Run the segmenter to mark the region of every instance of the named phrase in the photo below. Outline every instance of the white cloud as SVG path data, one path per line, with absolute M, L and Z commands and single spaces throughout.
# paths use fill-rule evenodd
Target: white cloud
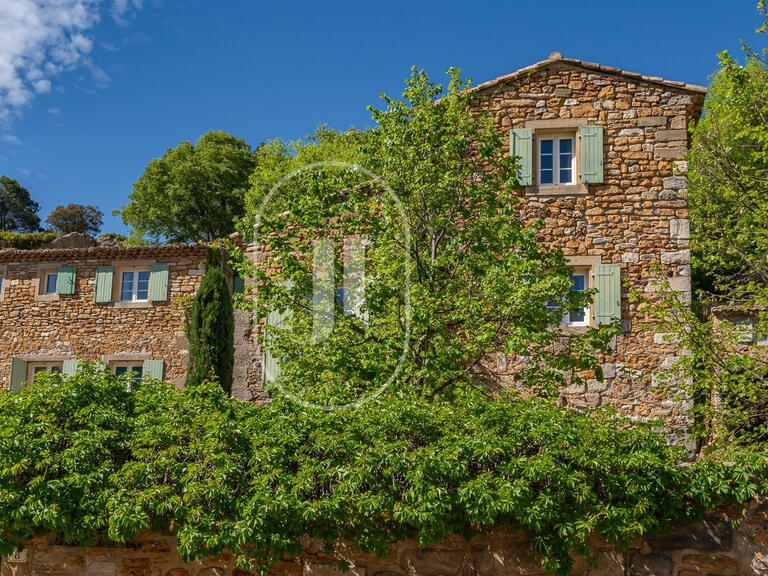
M 0 141 L 10 144 L 21 144 L 21 142 L 16 136 L 9 134 L 2 134 L 4 135 L 0 136 Z
M 0 21 L 2 28 L 0 35 L 0 121 L 6 121 L 31 102 L 35 95 L 50 92 L 53 78 L 62 72 L 84 64 L 89 68 L 98 87 L 104 87 L 109 80 L 108 75 L 95 65 L 88 56 L 92 52 L 93 42 L 89 34 L 100 18 L 102 0 L 0 0 Z M 116 23 L 125 24 L 141 7 L 141 0 L 109 0 L 110 12 Z

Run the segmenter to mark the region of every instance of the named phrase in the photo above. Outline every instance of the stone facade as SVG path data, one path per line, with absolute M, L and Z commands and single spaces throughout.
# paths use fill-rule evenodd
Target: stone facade
M 539 236 L 544 244 L 561 248 L 574 265 L 619 264 L 622 283 L 621 305 L 622 333 L 615 339 L 614 352 L 603 364 L 604 381 L 587 379 L 586 384 L 567 387 L 563 402 L 578 407 L 611 406 L 638 419 L 663 418 L 675 428 L 686 427 L 685 405 L 652 388 L 653 373 L 673 363 L 679 351 L 658 333 L 653 322 L 628 295 L 633 289 L 651 295 L 656 289 L 654 282 L 662 275 L 685 301 L 691 299 L 689 225 L 686 197 L 686 155 L 689 144 L 689 129 L 700 116 L 706 89 L 565 58 L 556 53 L 547 60 L 477 87 L 476 107 L 492 111 L 498 130 L 505 135 L 517 128 L 532 128 L 535 143 L 539 137 L 569 131 L 576 135 L 577 156 L 579 129 L 585 125 L 603 126 L 603 182 L 565 186 L 537 185 L 535 165 L 533 183 L 521 191 L 523 216 L 529 221 L 542 220 L 545 224 Z M 515 358 L 495 360 L 495 371 L 504 379 Z
M 707 516 L 703 521 L 678 528 L 667 535 L 633 540 L 627 550 L 621 550 L 595 538 L 590 544 L 590 549 L 598 564 L 593 568 L 582 558 L 576 558 L 573 576 L 737 576 L 768 574 L 768 505 L 755 501 L 740 514 L 732 509 L 722 509 Z M 469 540 L 454 536 L 427 548 L 420 548 L 414 540 L 391 544 L 387 558 L 376 558 L 359 552 L 346 543 L 339 543 L 334 554 L 326 553 L 321 542 L 307 539 L 300 557 L 284 559 L 272 567 L 269 573 L 274 576 L 341 576 L 336 564 L 341 559 L 350 564 L 350 576 L 546 576 L 540 558 L 525 535 L 501 531 L 495 531 Z M 173 537 L 147 534 L 125 545 L 97 546 L 86 548 L 62 545 L 51 536 L 34 539 L 18 557 L 4 559 L 0 576 L 245 576 L 252 573 L 235 568 L 233 554 L 184 564 L 176 552 L 176 541 Z M 736 528 L 730 523 L 734 520 L 741 520 Z
M 165 379 L 180 386 L 185 380 L 188 355 L 184 324 L 184 304 L 197 291 L 205 268 L 208 246 L 192 244 L 130 247 L 98 247 L 0 251 L 0 274 L 3 280 L 0 301 L 0 388 L 9 388 L 13 358 L 28 363 L 30 377 L 35 366 L 59 366 L 66 360 L 102 361 L 112 365 L 141 365 L 144 360 L 161 360 Z M 124 269 L 148 269 L 153 265 L 168 265 L 168 289 L 164 301 L 123 303 L 116 297 L 105 303 L 97 303 L 94 296 L 97 268 L 107 266 L 114 268 L 113 290 L 118 290 L 119 272 Z M 75 268 L 75 287 L 72 295 L 45 294 L 45 273 L 56 272 L 63 267 Z

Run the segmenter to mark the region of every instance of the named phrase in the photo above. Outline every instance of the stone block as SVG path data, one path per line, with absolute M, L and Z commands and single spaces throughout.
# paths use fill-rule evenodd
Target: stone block
M 661 265 L 684 265 L 690 263 L 690 249 L 681 250 L 661 253 Z
M 638 119 L 636 124 L 640 127 L 653 127 L 666 126 L 667 122 L 667 118 L 663 116 L 646 116 Z
M 430 549 L 420 550 L 408 550 L 404 552 L 401 558 L 401 564 L 404 569 L 415 572 L 417 574 L 427 576 L 453 576 L 459 573 L 463 565 L 464 551 L 460 549 L 447 550 L 437 549 Z M 318 576 L 335 576 L 329 573 L 325 573 Z M 304 576 L 309 576 L 305 570 Z M 365 576 L 364 572 L 361 576 Z
M 605 363 L 601 365 L 603 373 L 603 378 L 614 378 L 616 375 L 616 367 L 614 363 Z
M 656 140 L 660 142 L 671 141 L 683 141 L 687 140 L 687 132 L 684 130 L 658 130 L 656 133 Z
M 672 219 L 670 222 L 670 238 L 677 240 L 690 240 L 690 219 Z
M 625 555 L 617 551 L 605 551 L 597 554 L 595 559 L 596 561 L 596 567 L 588 572 L 590 576 L 623 576 L 625 573 Z
M 716 574 L 719 576 L 726 576 L 737 575 L 739 571 L 738 563 L 733 559 L 727 556 L 712 554 L 690 554 L 682 556 L 682 563 L 688 567 L 694 568 L 697 573 Z
M 555 97 L 564 98 L 571 96 L 572 92 L 573 91 L 569 88 L 561 87 L 560 88 L 556 88 L 554 91 L 554 95 Z
M 671 147 L 663 148 L 656 146 L 654 152 L 654 158 L 658 160 L 679 160 L 683 159 L 687 151 L 685 147 Z
M 682 276 L 676 276 L 668 278 L 669 285 L 671 290 L 677 292 L 689 292 L 691 289 L 691 281 L 690 277 Z
M 672 559 L 665 555 L 656 553 L 643 554 L 637 553 L 633 555 L 629 571 L 629 576 L 671 576 L 673 565 Z
M 637 253 L 622 253 L 621 258 L 622 262 L 627 263 L 637 263 L 639 260 L 639 254 Z
M 644 136 L 644 130 L 636 128 L 632 128 L 630 129 L 624 129 L 620 130 L 618 136 L 621 137 L 629 137 Z
M 665 189 L 678 190 L 687 188 L 687 178 L 683 176 L 670 176 L 662 179 L 663 187 Z
M 731 525 L 723 518 L 711 518 L 689 525 L 680 527 L 664 536 L 649 539 L 649 544 L 653 550 L 701 550 L 709 552 L 713 552 L 730 549 L 733 539 Z

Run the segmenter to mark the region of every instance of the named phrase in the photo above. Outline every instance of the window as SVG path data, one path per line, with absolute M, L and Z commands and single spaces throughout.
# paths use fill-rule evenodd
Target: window
M 57 294 L 57 286 L 58 274 L 55 272 L 44 273 L 43 282 L 43 294 L 46 295 Z
M 112 369 L 114 375 L 119 376 L 130 374 L 131 380 L 127 385 L 126 388 L 129 392 L 133 390 L 133 385 L 141 381 L 143 374 L 143 364 L 113 364 Z
M 148 301 L 150 271 L 147 269 L 145 270 L 137 270 L 125 271 L 121 273 L 120 296 L 119 300 L 125 302 L 136 301 Z
M 539 184 L 544 185 L 566 185 L 575 183 L 575 168 L 574 135 L 544 136 L 538 140 L 539 146 Z
M 28 362 L 27 369 L 27 381 L 32 382 L 37 374 L 44 372 L 58 374 L 62 374 L 62 362 Z
M 584 306 L 571 311 L 564 312 L 560 322 L 560 326 L 572 326 L 574 327 L 590 325 L 590 310 L 588 306 Z M 571 291 L 586 292 L 590 286 L 590 269 L 576 270 L 571 277 Z M 555 302 L 550 302 L 546 305 L 549 311 L 557 311 L 561 309 L 561 305 Z

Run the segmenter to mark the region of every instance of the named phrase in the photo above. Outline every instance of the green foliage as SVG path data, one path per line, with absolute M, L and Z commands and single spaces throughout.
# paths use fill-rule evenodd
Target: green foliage
M 261 146 L 255 151 L 256 165 L 249 179 L 250 187 L 246 195 L 246 215 L 238 224 L 238 231 L 247 242 L 252 239 L 255 217 L 265 198 L 277 183 L 284 177 L 295 171 L 315 163 L 327 161 L 344 162 L 366 166 L 367 159 L 362 147 L 371 138 L 371 133 L 350 129 L 344 132 L 319 126 L 314 134 L 308 135 L 305 139 L 288 142 L 278 139 L 272 140 Z
M 36 232 L 40 230 L 39 205 L 31 199 L 30 192 L 15 180 L 3 175 L 0 179 L 0 231 L 17 232 Z
M 103 212 L 95 206 L 75 204 L 71 203 L 65 206 L 59 206 L 53 210 L 47 218 L 46 223 L 53 230 L 60 234 L 79 233 L 95 235 L 98 234 L 103 223 Z
M 255 564 L 263 569 L 283 555 L 298 552 L 304 534 L 332 542 L 338 538 L 350 538 L 363 550 L 384 554 L 386 542 L 413 536 L 426 545 L 452 533 L 473 534 L 499 525 L 529 533 L 553 573 L 567 574 L 572 564 L 568 552 L 586 554 L 585 538 L 596 533 L 622 545 L 637 535 L 660 532 L 721 502 L 744 502 L 766 488 L 766 455 L 745 452 L 728 465 L 716 460 L 704 460 L 689 468 L 678 466 L 679 452 L 646 426 L 633 424 L 606 413 L 578 414 L 545 401 L 504 396 L 494 401 L 471 388 L 458 391 L 451 402 L 429 401 L 408 395 L 390 394 L 368 403 L 364 409 L 330 413 L 305 409 L 279 396 L 265 408 L 227 398 L 215 382 L 178 390 L 170 384 L 146 380 L 126 393 L 126 381 L 90 366 L 71 379 L 41 374 L 33 385 L 20 393 L 0 392 L 0 555 L 34 535 L 54 531 L 66 542 L 89 543 L 99 536 L 123 542 L 146 530 L 168 530 L 178 535 L 180 552 L 187 561 L 232 549 L 242 566 Z
M 17 233 L 0 230 L 0 249 L 6 248 L 15 249 L 31 249 L 40 247 L 51 242 L 57 238 L 58 234 L 51 232 Z
M 234 322 L 232 301 L 225 277 L 218 267 L 209 265 L 202 279 L 201 285 L 195 297 L 189 312 L 187 335 L 189 343 L 189 366 L 186 382 L 187 386 L 197 386 L 209 378 L 215 377 L 225 392 L 230 394 L 232 385 L 232 373 L 234 362 Z
M 234 222 L 244 214 L 244 197 L 248 184 L 248 178 L 255 165 L 254 153 L 245 141 L 221 131 L 211 131 L 200 137 L 196 144 L 185 141 L 149 163 L 141 177 L 136 181 L 128 204 L 119 211 L 125 223 L 131 227 L 133 236 L 142 237 L 146 235 L 155 240 L 163 239 L 170 242 L 208 241 L 227 236 L 234 231 Z
M 597 369 L 597 352 L 604 351 L 614 329 L 588 329 L 585 334 L 556 330 L 563 310 L 583 306 L 592 295 L 569 290 L 571 270 L 560 251 L 544 249 L 536 240 L 537 226 L 526 227 L 518 209 L 514 160 L 504 157 L 504 139 L 495 131 L 491 116 L 471 111 L 471 93 L 457 70 L 452 70 L 447 90 L 431 82 L 423 72 L 415 71 L 407 81 L 403 101 L 385 97 L 385 110 L 372 110 L 379 127 L 364 145 L 370 169 L 383 176 L 383 184 L 366 172 L 323 166 L 296 176 L 280 190 L 281 208 L 262 215 L 259 241 L 266 240 L 272 251 L 259 273 L 259 315 L 265 317 L 272 309 L 291 309 L 290 319 L 281 327 L 268 330 L 270 352 L 280 359 L 282 388 L 312 403 L 343 405 L 380 390 L 396 372 L 394 385 L 417 390 L 427 396 L 450 392 L 459 383 L 485 384 L 494 377 L 482 368 L 490 351 L 500 350 L 527 359 L 518 377 L 521 382 L 546 393 L 571 380 L 577 380 L 581 371 Z M 336 328 L 322 344 L 317 343 L 313 313 L 306 295 L 313 294 L 313 247 L 319 239 L 341 243 L 341 236 L 358 235 L 367 238 L 364 303 L 359 314 L 344 314 L 340 306 L 334 311 Z M 342 278 L 343 261 L 337 253 L 334 278 Z M 281 269 L 280 276 L 267 276 L 263 268 Z M 561 302 L 562 309 L 548 311 L 547 302 Z M 396 199 L 383 186 L 389 186 Z

